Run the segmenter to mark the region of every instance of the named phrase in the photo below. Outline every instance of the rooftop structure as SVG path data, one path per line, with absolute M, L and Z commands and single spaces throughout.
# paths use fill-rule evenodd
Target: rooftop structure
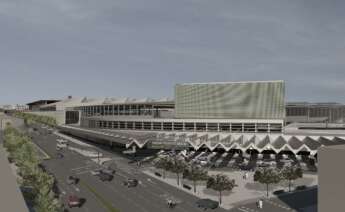
M 39 111 L 41 106 L 53 103 L 60 101 L 61 100 L 39 100 L 32 102 L 26 104 L 29 106 L 29 110 L 34 111 Z

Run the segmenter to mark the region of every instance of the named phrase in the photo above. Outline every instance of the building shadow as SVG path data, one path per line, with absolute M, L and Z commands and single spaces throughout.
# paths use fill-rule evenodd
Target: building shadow
M 286 194 L 278 195 L 277 198 L 291 208 L 297 211 L 302 211 L 301 209 L 317 205 L 317 196 L 318 190 L 317 186 L 313 186 L 301 191 L 294 191 L 290 193 Z

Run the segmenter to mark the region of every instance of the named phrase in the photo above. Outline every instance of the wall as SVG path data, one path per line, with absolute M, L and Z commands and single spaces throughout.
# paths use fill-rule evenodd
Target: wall
M 344 160 L 345 162 L 345 145 L 337 145 L 335 146 L 323 147 L 319 149 L 318 156 L 318 173 L 319 177 L 318 200 L 318 212 L 339 211 L 344 211 L 344 203 L 345 199 L 344 195 L 345 187 L 345 171 L 343 165 Z
M 26 205 L 15 176 L 7 160 L 5 150 L 1 144 L 0 147 L 0 165 L 1 173 L 0 188 L 1 186 L 0 195 L 0 199 L 1 211 L 8 212 L 27 212 L 29 211 Z M 0 131 L 0 140 L 3 140 L 2 139 L 2 135 Z M 1 141 L 0 142 L 1 143 L 3 142 Z
M 27 112 L 27 113 L 39 115 L 43 116 L 47 116 L 55 118 L 57 122 L 59 125 L 64 124 L 65 124 L 65 111 L 37 111 L 33 112 Z

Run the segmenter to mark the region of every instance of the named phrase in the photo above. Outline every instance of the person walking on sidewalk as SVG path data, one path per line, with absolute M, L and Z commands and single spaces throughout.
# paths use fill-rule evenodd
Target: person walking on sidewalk
M 261 199 L 259 199 L 258 204 L 259 209 L 262 209 L 263 207 L 263 200 Z

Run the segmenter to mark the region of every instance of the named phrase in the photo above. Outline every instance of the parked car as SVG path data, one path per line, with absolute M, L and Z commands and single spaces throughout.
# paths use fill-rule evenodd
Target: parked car
M 132 178 L 128 179 L 127 180 L 123 182 L 123 186 L 124 185 L 128 187 L 136 187 L 138 184 L 138 180 L 136 179 L 130 179 Z
M 204 209 L 204 210 L 209 209 L 214 209 L 218 208 L 219 204 L 218 202 L 210 199 L 201 199 L 196 202 L 197 207 Z
M 68 198 L 67 202 L 69 207 L 69 208 L 76 207 L 81 207 L 81 199 L 75 195 L 70 195 Z
M 105 181 L 111 181 L 113 179 L 113 175 L 107 174 L 102 172 L 101 171 L 99 175 L 98 175 L 100 180 L 104 182 Z
M 79 178 L 73 176 L 69 176 L 67 179 L 67 183 L 70 185 L 73 184 L 77 184 L 79 182 Z

